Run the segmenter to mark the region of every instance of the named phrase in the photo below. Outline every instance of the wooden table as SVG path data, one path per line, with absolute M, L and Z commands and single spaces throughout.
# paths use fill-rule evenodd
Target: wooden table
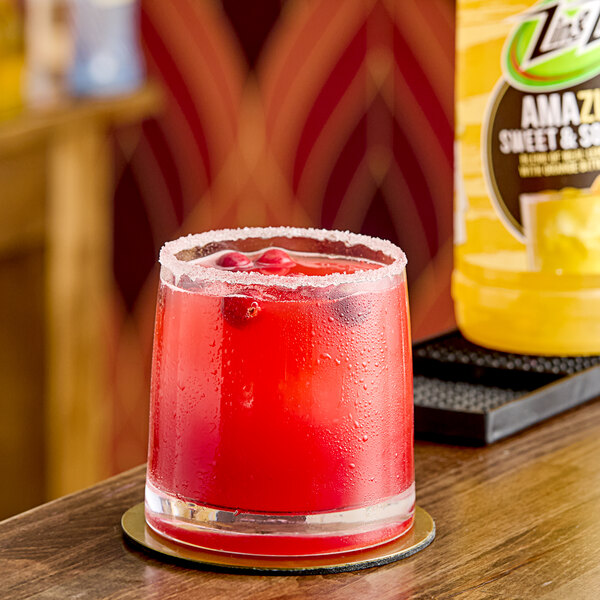
M 124 599 L 295 599 L 299 598 L 400 600 L 419 599 L 495 600 L 499 599 L 594 600 L 600 597 L 600 404 L 597 400 L 488 448 L 466 448 L 416 442 L 418 503 L 435 517 L 439 534 L 431 546 L 408 559 L 382 567 L 334 575 L 268 576 L 220 573 L 163 563 L 129 547 L 122 539 L 119 523 L 122 512 L 143 499 L 144 470 L 142 466 L 74 495 L 65 497 L 0 523 L 0 597 L 15 600 L 31 597 L 41 599 L 99 598 Z

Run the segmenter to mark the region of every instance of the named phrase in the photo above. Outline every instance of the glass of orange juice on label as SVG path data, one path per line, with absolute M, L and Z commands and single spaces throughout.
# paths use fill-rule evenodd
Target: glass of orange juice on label
M 520 195 L 520 199 L 524 225 L 525 243 L 527 251 L 528 266 L 531 270 L 564 274 L 600 274 L 600 189 L 585 189 L 567 188 L 562 190 Z

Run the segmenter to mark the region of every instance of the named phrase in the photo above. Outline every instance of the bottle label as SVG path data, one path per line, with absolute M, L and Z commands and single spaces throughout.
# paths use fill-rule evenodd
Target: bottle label
M 509 230 L 520 241 L 526 242 L 526 227 L 531 200 L 523 204 L 523 196 L 567 188 L 589 190 L 600 173 L 600 0 L 542 0 L 526 11 L 514 16 L 515 26 L 505 42 L 501 58 L 503 75 L 491 96 L 482 133 L 482 145 L 484 169 L 490 194 L 498 212 Z

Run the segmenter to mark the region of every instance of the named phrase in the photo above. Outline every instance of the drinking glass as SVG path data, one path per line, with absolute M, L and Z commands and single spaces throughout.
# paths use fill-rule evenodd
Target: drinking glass
M 291 228 L 248 228 L 207 232 L 166 243 L 160 254 L 161 271 L 155 324 L 151 392 L 149 451 L 145 507 L 146 523 L 159 534 L 177 542 L 224 552 L 271 556 L 306 556 L 344 552 L 374 546 L 397 538 L 409 530 L 414 518 L 413 407 L 411 348 L 404 253 L 389 241 L 346 232 Z M 290 262 L 267 261 L 274 252 L 289 258 Z M 225 255 L 244 259 L 232 265 Z

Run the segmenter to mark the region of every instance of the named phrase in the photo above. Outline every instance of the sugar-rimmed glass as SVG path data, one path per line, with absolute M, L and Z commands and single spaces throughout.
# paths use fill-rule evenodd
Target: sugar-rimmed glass
M 167 243 L 160 252 L 161 272 L 154 339 L 148 468 L 145 509 L 147 522 L 157 533 L 179 542 L 220 551 L 269 556 L 296 556 L 335 553 L 378 545 L 404 534 L 412 524 L 414 509 L 412 370 L 404 253 L 390 242 L 346 232 L 290 228 L 250 228 L 207 232 Z M 257 262 L 268 248 L 281 248 L 294 257 L 320 255 L 324 259 L 369 262 L 370 269 L 321 275 L 289 274 L 284 270 L 230 270 L 216 268 L 210 258 L 234 250 Z

